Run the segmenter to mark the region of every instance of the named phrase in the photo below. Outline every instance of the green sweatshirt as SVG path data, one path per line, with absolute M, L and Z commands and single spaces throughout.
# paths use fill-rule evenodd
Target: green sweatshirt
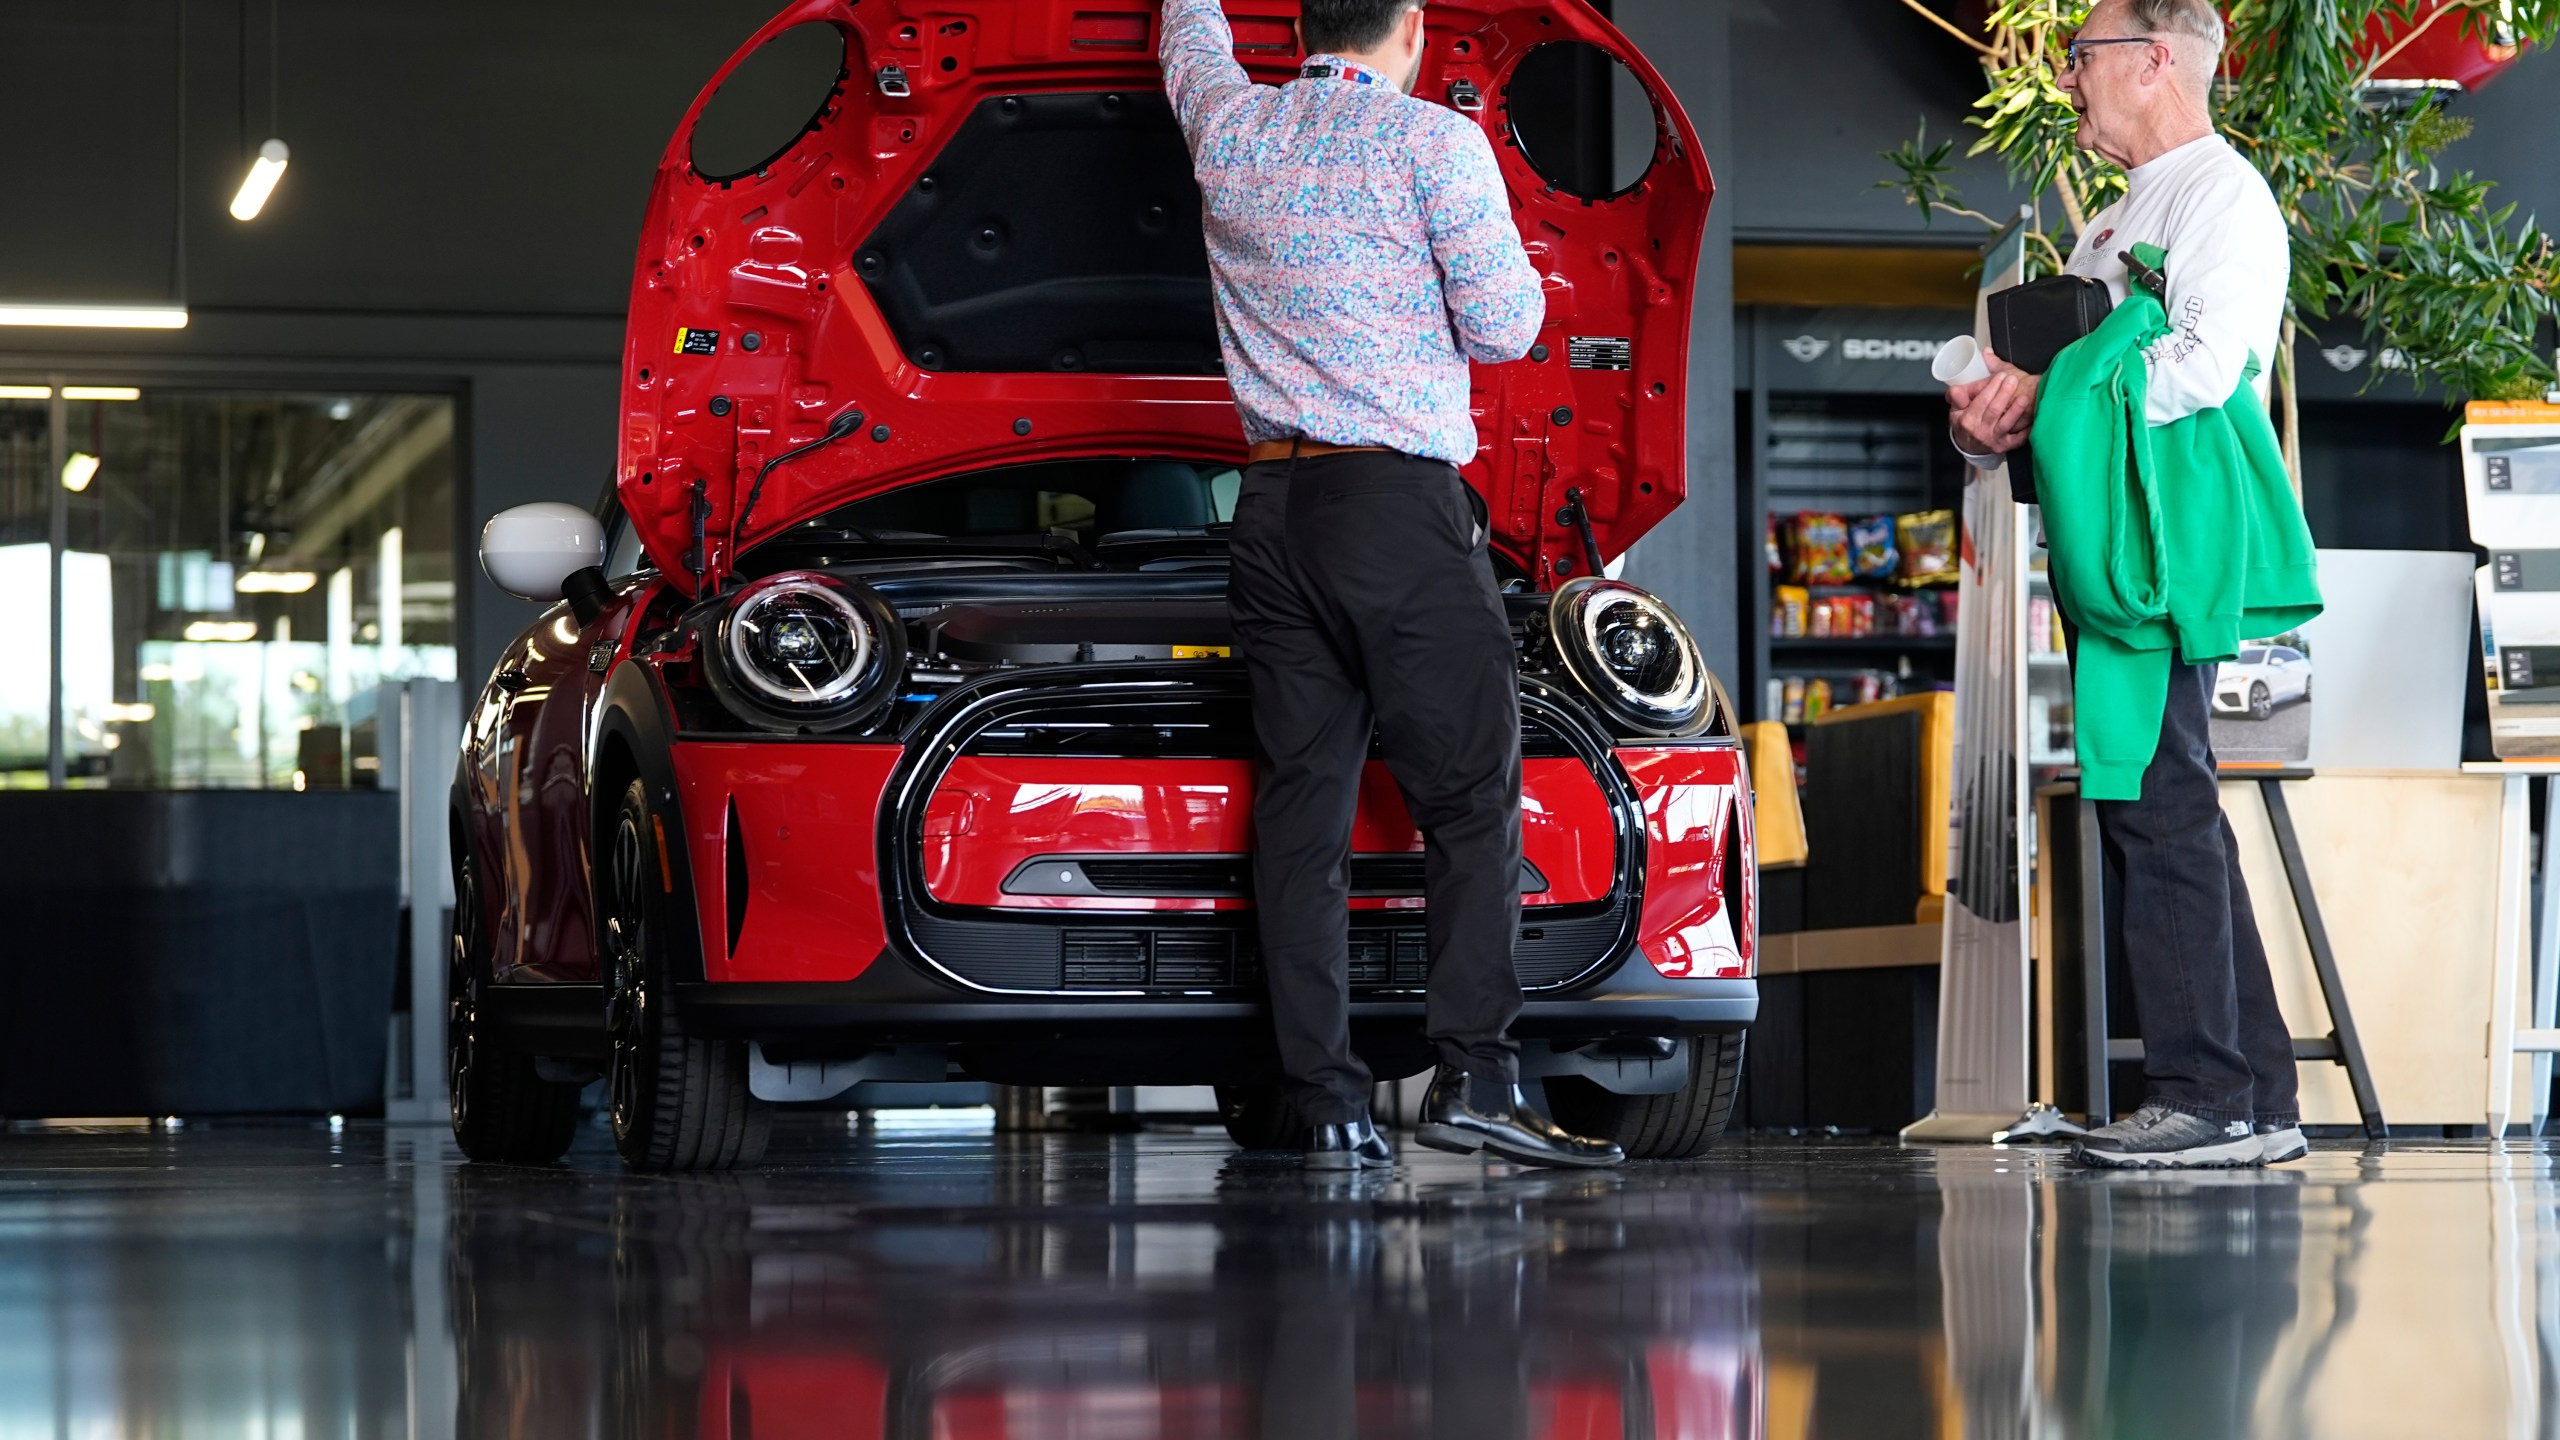
M 2085 798 L 2135 800 L 2157 748 L 2173 650 L 2184 664 L 2231 659 L 2242 639 L 2282 634 L 2321 612 L 2314 549 L 2267 414 L 2250 383 L 2260 368 L 2254 356 L 2233 396 L 2221 406 L 2157 428 L 2145 422 L 2147 368 L 2142 350 L 2169 331 L 2160 301 L 2137 287 L 2092 334 L 2064 349 L 2041 382 L 2031 440 L 2055 598 L 2080 631 L 2074 673 L 2076 746 Z

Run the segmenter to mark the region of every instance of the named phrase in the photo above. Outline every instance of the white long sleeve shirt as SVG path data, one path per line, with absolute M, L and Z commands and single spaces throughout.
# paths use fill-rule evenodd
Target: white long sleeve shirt
M 2288 231 L 2266 180 L 2219 134 L 2196 139 L 2129 171 L 2129 194 L 2090 220 L 2067 262 L 2066 273 L 2102 280 L 2119 305 L 2127 295 L 2128 268 L 2122 256 L 2136 243 L 2154 244 L 2166 252 L 2168 334 L 2148 348 L 2147 422 L 2160 427 L 2229 401 L 2253 355 L 2261 365 L 2256 390 L 2264 399 L 2276 355 L 2291 267 Z M 1999 464 L 2001 457 L 1967 455 L 1985 469 Z

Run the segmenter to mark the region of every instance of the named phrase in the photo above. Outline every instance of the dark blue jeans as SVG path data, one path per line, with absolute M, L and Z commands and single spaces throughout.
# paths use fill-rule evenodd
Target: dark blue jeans
M 2222 810 L 2208 724 L 2213 665 L 2184 665 L 2174 654 L 2159 748 L 2144 775 L 2139 800 L 2096 803 L 2106 863 L 2122 887 L 2107 919 L 2135 999 L 2151 1100 L 2212 1121 L 2298 1119 L 2297 1075 L 2289 1030 L 2277 1004 L 2271 975 L 2236 853 L 2236 842 Z

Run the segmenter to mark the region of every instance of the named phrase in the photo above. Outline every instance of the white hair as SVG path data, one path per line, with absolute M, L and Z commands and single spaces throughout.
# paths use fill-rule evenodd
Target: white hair
M 2189 62 L 2198 73 L 2182 77 L 2188 89 L 2200 96 L 2209 95 L 2226 39 L 2225 23 L 2211 0 L 2127 0 L 2127 14 L 2138 32 L 2194 42 L 2177 48 L 2189 52 L 2180 59 Z

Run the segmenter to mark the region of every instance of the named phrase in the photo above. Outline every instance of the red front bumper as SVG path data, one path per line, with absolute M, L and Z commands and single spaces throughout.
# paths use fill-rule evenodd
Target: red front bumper
M 679 742 L 672 750 L 708 981 L 839 982 L 859 977 L 889 949 L 894 926 L 884 909 L 881 847 L 902 830 L 881 814 L 904 751 L 892 744 L 758 742 Z M 1231 760 L 962 756 L 930 790 L 920 828 L 923 886 L 935 904 L 984 914 L 1088 923 L 1107 915 L 1244 910 L 1251 902 L 1233 896 L 1089 897 L 1008 894 L 1005 882 L 1035 855 L 1139 856 L 1234 855 L 1250 850 L 1250 764 Z M 1619 749 L 1615 760 L 1642 821 L 1628 838 L 1642 847 L 1642 908 L 1635 941 L 1657 972 L 1669 979 L 1751 976 L 1756 889 L 1747 780 L 1739 749 L 1723 745 Z M 1532 758 L 1524 764 L 1524 855 L 1548 888 L 1523 897 L 1523 925 L 1535 925 L 1541 909 L 1606 903 L 1624 873 L 1611 797 L 1579 759 Z M 1417 851 L 1421 842 L 1391 781 L 1373 764 L 1355 830 L 1356 854 L 1390 856 Z M 1357 897 L 1354 908 L 1384 912 L 1418 907 L 1418 897 Z

